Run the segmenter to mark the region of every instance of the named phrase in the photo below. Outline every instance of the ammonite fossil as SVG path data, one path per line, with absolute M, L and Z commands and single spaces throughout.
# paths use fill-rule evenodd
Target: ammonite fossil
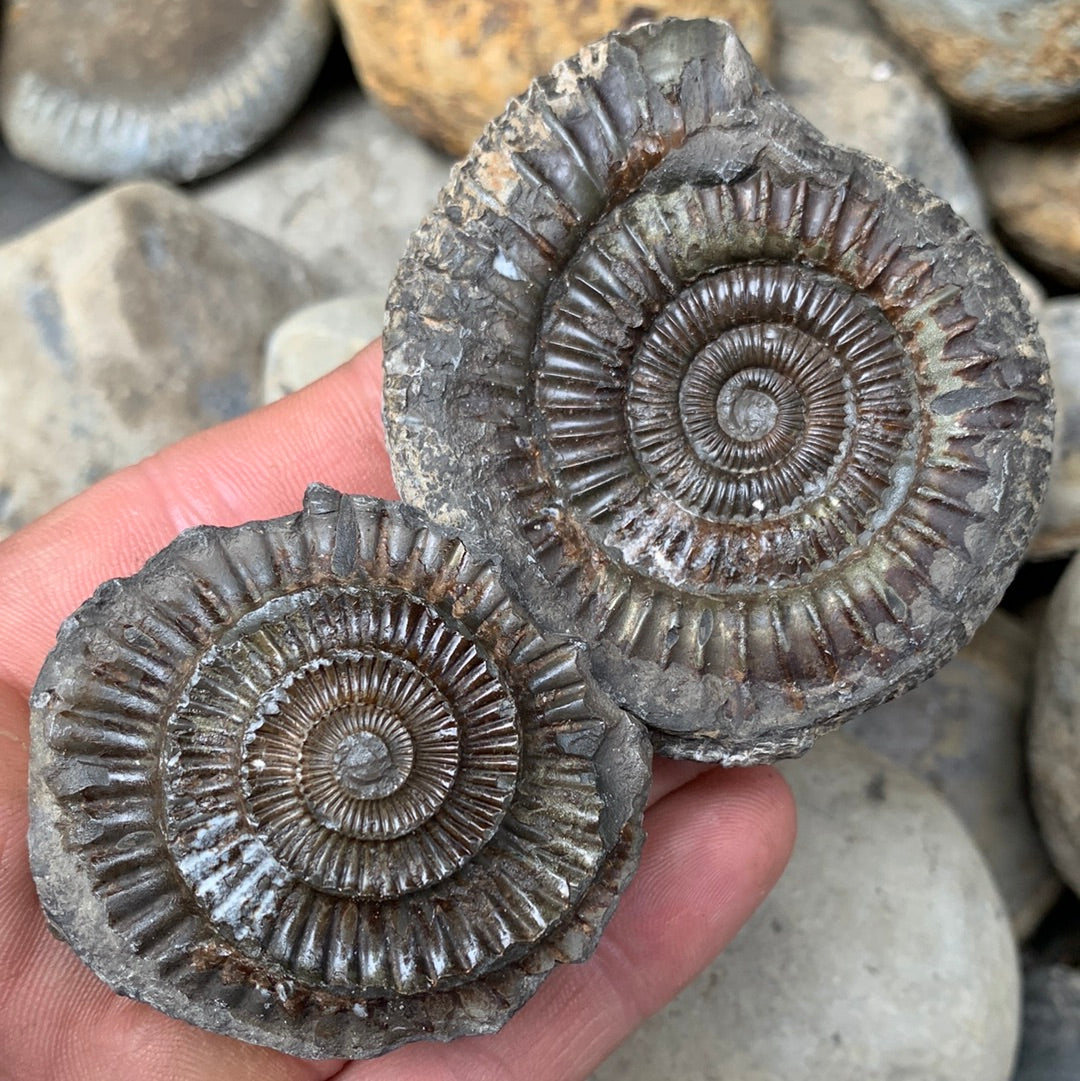
M 671 20 L 608 37 L 539 80 L 486 130 L 407 249 L 389 297 L 386 336 L 386 420 L 397 485 L 405 498 L 452 525 L 470 522 L 502 556 L 526 603 L 545 626 L 585 637 L 596 675 L 622 705 L 646 720 L 662 753 L 742 763 L 800 752 L 817 733 L 925 677 L 953 653 L 992 609 L 1026 546 L 1046 480 L 1052 423 L 1046 356 L 1016 285 L 984 243 L 938 199 L 880 162 L 829 144 L 774 93 L 722 22 Z
M 198 1025 L 309 1057 L 369 1057 L 408 1041 L 493 1031 L 532 993 L 555 963 L 587 956 L 638 858 L 650 752 L 644 729 L 598 693 L 579 663 L 582 645 L 536 630 L 500 584 L 497 564 L 410 508 L 314 487 L 300 515 L 228 529 L 200 528 L 186 532 L 130 579 L 108 582 L 65 623 L 32 695 L 31 862 L 42 903 L 55 929 L 113 988 Z

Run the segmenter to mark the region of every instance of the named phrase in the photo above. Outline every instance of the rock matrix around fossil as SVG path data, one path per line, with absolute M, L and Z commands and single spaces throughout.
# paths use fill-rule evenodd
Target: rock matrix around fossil
M 465 152 L 486 123 L 504 108 L 508 99 L 524 90 L 530 80 L 582 46 L 613 29 L 669 15 L 721 17 L 734 24 L 757 63 L 766 66 L 771 38 L 769 0 L 664 0 L 644 5 L 625 0 L 470 0 L 450 6 L 439 0 L 334 0 L 359 81 L 396 120 L 457 157 Z
M 206 211 L 169 186 L 140 182 L 104 191 L 36 229 L 0 247 L 0 418 L 0 535 L 6 535 L 107 474 L 143 458 L 179 438 L 247 411 L 257 403 L 263 341 L 282 313 L 322 296 L 321 282 L 304 262 L 270 241 Z
M 1022 142 L 988 141 L 980 147 L 976 155 L 977 170 L 998 226 L 1006 239 L 1019 255 L 1045 274 L 1074 289 L 1080 289 L 1080 125 L 1066 133 L 1036 141 Z
M 42 904 L 56 931 L 114 989 L 203 1027 L 306 1057 L 370 1057 L 409 1041 L 494 1031 L 533 992 L 554 964 L 587 956 L 637 861 L 650 768 L 644 730 L 595 691 L 580 663 L 581 645 L 537 631 L 503 590 L 493 562 L 409 508 L 315 486 L 299 515 L 230 528 L 188 530 L 132 578 L 107 583 L 64 624 L 32 694 L 30 859 Z
M 257 0 L 245 3 L 204 0 L 14 0 L 6 5 L 0 42 L 0 117 L 4 138 L 17 156 L 55 173 L 90 182 L 148 176 L 184 181 L 216 172 L 242 157 L 276 130 L 300 103 L 316 75 L 330 41 L 332 22 L 326 0 Z
M 1036 673 L 1035 693 L 1030 724 L 1030 756 L 1033 800 L 1047 845 L 1062 876 L 1075 892 L 1080 892 L 1080 561 L 1075 556 L 1056 588 L 1044 622 Z
M 852 720 L 846 731 L 852 737 L 908 769 L 942 794 L 969 830 L 990 866 L 1019 939 L 1032 932 L 1060 893 L 1061 885 L 1042 843 L 1027 798 L 1025 732 L 1036 643 L 1034 634 L 1021 622 L 998 609 L 953 660 L 921 686 Z
M 1052 426 L 1046 356 L 1015 282 L 979 238 L 931 193 L 869 157 L 831 146 L 776 96 L 723 22 L 671 20 L 604 39 L 538 81 L 488 128 L 408 247 L 389 297 L 385 345 L 385 416 L 396 481 L 403 497 L 453 526 L 476 528 L 503 557 L 526 602 L 546 627 L 586 637 L 595 674 L 621 705 L 647 721 L 661 753 L 739 763 L 798 753 L 821 731 L 915 683 L 943 663 L 990 613 L 1026 547 L 1046 480 Z
M 1080 2 L 1076 0 L 869 0 L 888 26 L 923 59 L 935 79 L 954 105 L 996 130 L 1010 130 L 1021 133 L 1049 128 L 1080 116 Z
M 679 997 L 641 1027 L 594 1075 L 594 1081 L 719 1081 L 1008 1081 L 1017 1038 L 1020 1007 L 1019 970 L 1008 921 L 984 864 L 963 827 L 938 796 L 899 767 L 842 737 L 828 736 L 803 759 L 780 767 L 796 796 L 800 833 L 787 871 L 733 943 Z

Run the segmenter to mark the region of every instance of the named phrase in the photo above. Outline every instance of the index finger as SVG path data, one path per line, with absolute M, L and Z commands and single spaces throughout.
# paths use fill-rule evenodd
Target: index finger
M 381 422 L 381 345 L 375 341 L 350 361 L 318 382 L 271 405 L 191 437 L 105 479 L 0 544 L 0 679 L 26 695 L 54 641 L 58 626 L 104 579 L 131 574 L 182 530 L 198 524 L 233 525 L 257 518 L 269 518 L 299 510 L 305 486 L 317 480 L 349 492 L 395 498 Z

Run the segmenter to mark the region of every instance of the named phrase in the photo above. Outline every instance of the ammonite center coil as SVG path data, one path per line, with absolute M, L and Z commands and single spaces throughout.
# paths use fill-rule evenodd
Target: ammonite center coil
M 554 964 L 587 956 L 638 860 L 649 757 L 644 731 L 597 692 L 579 664 L 582 646 L 536 630 L 503 589 L 493 561 L 411 509 L 315 487 L 300 515 L 228 529 L 202 528 L 186 532 L 133 578 L 107 583 L 65 623 L 32 695 L 31 862 L 43 906 L 55 928 L 110 986 L 195 1024 L 306 1057 L 366 1057 L 418 1038 L 442 1039 L 495 1030 L 531 994 Z
M 963 643 L 994 606 L 1027 544 L 1046 481 L 1052 425 L 1046 357 L 1020 293 L 1000 261 L 940 200 L 879 162 L 830 144 L 776 96 L 722 22 L 671 20 L 606 38 L 539 80 L 492 125 L 453 175 L 433 214 L 413 238 L 390 292 L 385 340 L 385 417 L 398 489 L 438 519 L 478 530 L 497 551 L 541 624 L 588 640 L 595 674 L 618 702 L 648 722 L 657 748 L 668 754 L 744 763 L 800 752 L 821 731 L 927 676 Z

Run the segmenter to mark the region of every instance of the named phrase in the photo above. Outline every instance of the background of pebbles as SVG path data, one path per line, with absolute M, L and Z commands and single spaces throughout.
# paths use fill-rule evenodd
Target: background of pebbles
M 922 1081 L 1075 1081 L 1080 1075 L 1080 788 L 1080 563 L 1045 603 L 1080 540 L 1080 182 L 1080 5 L 1074 0 L 739 0 L 657 5 L 600 4 L 604 27 L 592 23 L 597 4 L 471 3 L 451 26 L 398 18 L 397 39 L 377 44 L 399 61 L 386 96 L 395 116 L 422 128 L 440 94 L 439 116 L 496 112 L 515 63 L 542 67 L 631 14 L 728 14 L 753 37 L 753 50 L 783 94 L 831 139 L 858 147 L 921 179 L 974 225 L 1003 241 L 1043 328 L 1058 390 L 1058 431 L 1051 491 L 1031 556 L 999 611 L 959 657 L 921 688 L 860 718 L 784 769 L 802 813 L 799 847 L 780 885 L 725 955 L 596 1072 L 596 1079 L 753 1077 L 757 1081 L 918 1077 Z M 0 37 L 0 538 L 107 474 L 185 435 L 292 391 L 345 360 L 380 331 L 383 296 L 406 239 L 433 203 L 453 160 L 396 123 L 359 89 L 325 0 L 264 0 L 245 23 L 209 0 L 82 4 L 66 0 L 7 0 Z M 461 80 L 439 84 L 418 42 L 479 34 Z M 359 68 L 386 6 L 373 0 L 335 0 Z M 559 33 L 541 41 L 534 21 L 560 9 Z M 458 147 L 472 134 L 442 122 L 439 142 Z M 211 89 L 196 101 L 182 89 L 197 82 Z

